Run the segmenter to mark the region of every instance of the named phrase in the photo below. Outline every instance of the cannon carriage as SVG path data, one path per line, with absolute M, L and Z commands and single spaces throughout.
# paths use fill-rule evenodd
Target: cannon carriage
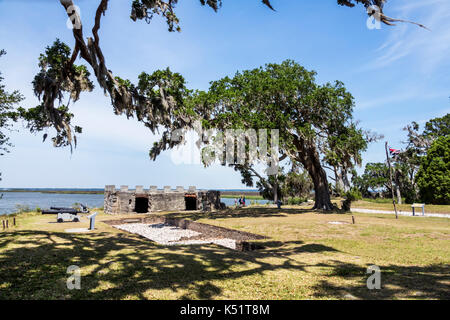
M 54 214 L 52 215 L 57 215 L 57 222 L 60 223 L 67 221 L 75 222 L 79 222 L 80 220 L 78 214 L 83 213 L 89 213 L 89 211 L 88 207 L 84 205 L 79 205 L 81 206 L 81 210 L 73 208 L 57 207 L 50 207 L 50 209 L 44 210 L 42 210 L 42 214 L 47 215 Z

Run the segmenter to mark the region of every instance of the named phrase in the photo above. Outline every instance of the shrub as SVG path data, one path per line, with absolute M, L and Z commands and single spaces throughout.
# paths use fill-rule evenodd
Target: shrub
M 14 213 L 19 214 L 24 213 L 28 213 L 34 211 L 27 205 L 16 205 L 16 212 Z
M 345 195 L 346 199 L 352 202 L 353 201 L 361 200 L 362 198 L 362 194 L 358 189 L 354 188 L 351 189 L 345 193 Z
M 362 194 L 357 188 L 353 188 L 351 189 L 345 193 L 345 198 L 347 199 L 343 201 L 342 205 L 342 209 L 345 211 L 350 211 L 351 207 L 351 202 L 363 199 Z

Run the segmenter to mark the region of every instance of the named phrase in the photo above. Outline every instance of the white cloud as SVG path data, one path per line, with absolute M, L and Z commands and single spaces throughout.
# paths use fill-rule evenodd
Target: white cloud
M 448 63 L 448 58 L 450 55 L 450 2 L 447 0 L 430 0 L 426 1 L 422 0 L 405 0 L 393 7 L 391 15 L 396 18 L 412 20 L 417 21 L 427 26 L 431 31 L 426 30 L 415 25 L 404 23 L 400 23 L 395 27 L 391 28 L 389 35 L 385 42 L 376 51 L 377 57 L 374 62 L 365 68 L 369 70 L 377 69 L 390 66 L 393 63 L 407 57 L 414 58 L 414 64 L 410 68 L 417 68 L 419 72 L 428 75 L 441 66 Z
M 381 107 L 400 103 L 415 100 L 427 100 L 431 99 L 447 97 L 449 94 L 448 90 L 437 90 L 433 91 L 428 88 L 424 87 L 414 86 L 416 87 L 409 87 L 405 89 L 396 90 L 394 93 L 386 95 L 386 94 L 381 96 L 375 92 L 373 96 L 363 99 L 358 99 L 359 102 L 357 103 L 356 108 L 358 110 L 362 110 L 369 109 L 375 107 Z

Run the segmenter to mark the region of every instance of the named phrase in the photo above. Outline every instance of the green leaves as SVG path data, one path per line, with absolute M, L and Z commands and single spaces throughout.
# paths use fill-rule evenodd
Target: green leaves
M 450 135 L 450 113 L 449 113 L 444 116 L 444 117 L 432 119 L 425 124 L 425 129 L 423 133 L 423 135 L 428 137 L 435 138 L 441 136 L 446 136 Z
M 9 142 L 9 138 L 6 131 L 10 130 L 11 121 L 17 121 L 18 117 L 18 113 L 16 109 L 15 110 L 15 105 L 19 103 L 24 99 L 22 95 L 17 91 L 13 91 L 12 93 L 6 91 L 5 85 L 2 83 L 4 79 L 1 75 L 0 71 L 0 155 L 2 155 L 6 152 L 9 152 L 9 148 L 13 145 Z M 6 54 L 6 51 L 0 49 L 0 57 Z
M 304 138 L 309 140 L 324 152 L 329 148 L 340 148 L 340 153 L 356 149 L 354 157 L 356 158 L 359 151 L 365 149 L 366 144 L 362 136 L 362 132 L 351 125 L 353 106 L 353 96 L 347 92 L 342 82 L 331 84 L 319 85 L 315 83 L 316 72 L 307 70 L 292 60 L 287 60 L 280 64 L 269 64 L 256 69 L 239 72 L 232 78 L 226 77 L 220 80 L 212 82 L 208 94 L 202 93 L 202 110 L 198 110 L 210 121 L 210 127 L 225 129 L 248 128 L 257 129 L 280 129 L 280 137 L 284 144 L 283 149 L 288 150 L 294 148 L 290 143 L 293 135 Z M 339 139 L 345 140 L 349 143 L 339 143 Z M 354 147 L 348 148 L 352 142 Z
M 51 127 L 56 128 L 56 134 L 52 139 L 55 147 L 68 146 L 72 147 L 73 143 L 76 147 L 76 135 L 73 133 L 81 133 L 81 128 L 71 125 L 73 114 L 69 112 L 69 106 L 71 101 L 75 102 L 79 100 L 81 92 L 89 92 L 93 90 L 94 86 L 90 79 L 90 73 L 86 67 L 82 65 L 78 66 L 72 63 L 70 55 L 71 51 L 69 47 L 58 39 L 51 46 L 47 47 L 44 53 L 40 55 L 39 60 L 40 71 L 35 77 L 33 82 L 34 92 L 41 102 L 38 106 L 27 110 L 23 108 L 19 109 L 20 116 L 27 121 L 27 127 L 32 133 L 39 132 Z M 66 97 L 67 103 L 62 102 Z
M 180 21 L 175 12 L 176 5 L 178 4 L 178 0 L 169 0 L 165 1 L 159 0 L 133 0 L 132 5 L 130 18 L 134 21 L 140 20 L 144 20 L 148 23 L 150 23 L 155 15 L 159 15 L 165 19 L 168 26 L 169 32 L 181 32 Z M 200 0 L 201 5 L 210 7 L 216 12 L 222 7 L 222 0 Z M 271 9 L 274 10 L 269 0 L 262 0 L 262 3 Z
M 417 174 L 417 183 L 419 187 L 422 201 L 432 204 L 437 204 L 450 205 L 450 135 L 438 137 L 434 142 L 423 159 L 418 173 Z

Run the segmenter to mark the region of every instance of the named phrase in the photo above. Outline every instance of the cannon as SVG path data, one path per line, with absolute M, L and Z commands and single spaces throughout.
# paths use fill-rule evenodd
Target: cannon
M 79 222 L 80 220 L 78 214 L 81 213 L 89 213 L 88 207 L 83 205 L 81 205 L 81 211 L 77 209 L 73 208 L 57 207 L 50 207 L 50 209 L 46 210 L 42 210 L 42 214 L 52 214 L 57 215 L 57 223 L 61 223 L 65 221 Z

